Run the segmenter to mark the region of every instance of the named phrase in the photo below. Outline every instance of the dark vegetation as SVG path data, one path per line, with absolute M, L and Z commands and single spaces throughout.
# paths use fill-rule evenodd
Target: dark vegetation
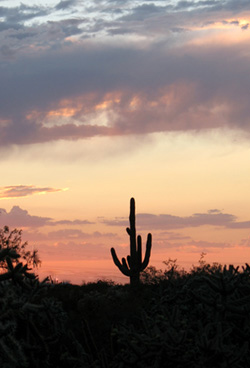
M 12 268 L 12 253 L 1 249 L 0 253 L 1 261 L 6 256 L 9 268 L 0 277 L 0 367 L 21 367 L 129 367 L 247 367 L 250 362 L 250 268 L 247 264 L 241 270 L 232 266 L 210 265 L 204 263 L 188 272 L 180 271 L 174 262 L 167 263 L 164 271 L 150 267 L 141 274 L 141 283 L 136 289 L 126 285 L 117 285 L 109 281 L 100 281 L 79 286 L 68 284 L 53 284 L 46 281 L 41 282 L 20 263 Z
M 7 368 L 69 368 L 128 368 L 132 367 L 147 368 L 155 367 L 178 368 L 241 368 L 250 366 L 250 267 L 247 263 L 242 268 L 217 264 L 206 264 L 203 254 L 197 267 L 193 267 L 189 272 L 179 269 L 175 261 L 164 262 L 166 270 L 158 270 L 152 266 L 139 273 L 140 281 L 127 285 L 118 285 L 110 281 L 100 281 L 79 286 L 63 283 L 55 284 L 48 279 L 40 282 L 29 267 L 38 263 L 37 253 L 27 253 L 21 241 L 21 235 L 18 231 L 10 232 L 6 226 L 0 233 L 0 263 L 2 272 L 0 274 L 0 367 Z M 127 258 L 128 270 L 132 267 L 131 259 Z

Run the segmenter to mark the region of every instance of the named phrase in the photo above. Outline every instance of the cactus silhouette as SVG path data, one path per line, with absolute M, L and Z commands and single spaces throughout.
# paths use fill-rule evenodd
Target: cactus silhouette
M 135 202 L 134 198 L 131 198 L 130 203 L 130 215 L 129 217 L 130 227 L 126 229 L 127 232 L 130 238 L 130 254 L 127 258 L 127 260 L 123 257 L 121 262 L 117 256 L 114 248 L 111 248 L 111 252 L 113 260 L 115 264 L 124 275 L 130 277 L 130 286 L 137 286 L 140 282 L 140 274 L 147 266 L 149 262 L 152 244 L 152 236 L 150 232 L 147 237 L 146 247 L 146 251 L 144 260 L 142 262 L 142 240 L 139 234 L 136 238 L 135 215 Z

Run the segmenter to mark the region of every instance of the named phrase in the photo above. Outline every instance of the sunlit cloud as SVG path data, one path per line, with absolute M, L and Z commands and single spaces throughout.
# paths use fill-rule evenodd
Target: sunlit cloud
M 42 194 L 57 192 L 64 191 L 68 190 L 68 188 L 58 189 L 47 187 L 38 187 L 31 185 L 18 185 L 14 186 L 10 186 L 0 187 L 0 200 L 2 199 L 6 199 L 11 198 L 11 199 L 30 196 L 33 195 L 44 195 Z
M 250 114 L 248 99 L 249 71 L 249 55 L 248 51 L 249 37 L 250 7 L 247 2 L 225 1 L 194 1 L 170 3 L 159 1 L 152 3 L 125 1 L 100 2 L 90 1 L 86 4 L 72 0 L 68 0 L 49 5 L 2 7 L 3 22 L 0 29 L 0 57 L 4 61 L 0 73 L 1 84 L 0 99 L 0 146 L 36 144 L 62 140 L 75 140 L 101 136 L 147 135 L 155 132 L 192 131 L 203 131 L 219 128 L 236 129 L 249 132 L 248 118 Z M 13 104 L 7 98 L 11 92 Z

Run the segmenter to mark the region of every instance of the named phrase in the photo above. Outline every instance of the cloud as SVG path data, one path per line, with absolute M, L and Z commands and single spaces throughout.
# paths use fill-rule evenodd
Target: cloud
M 72 221 L 70 220 L 61 220 L 57 221 L 51 218 L 38 216 L 30 215 L 27 210 L 23 210 L 18 206 L 14 206 L 8 213 L 5 209 L 0 209 L 0 226 L 2 227 L 7 225 L 11 228 L 15 228 L 32 227 L 36 228 L 41 227 L 48 226 L 65 225 L 69 226 L 76 225 L 83 225 L 94 224 L 86 220 L 81 220 L 77 219 Z
M 92 224 L 92 222 L 90 222 L 87 220 L 81 220 L 78 219 L 74 220 L 63 220 L 55 221 L 50 223 L 50 226 L 63 225 L 83 225 Z
M 164 14 L 169 7 L 170 6 L 157 6 L 154 4 L 143 4 L 136 7 L 131 10 L 130 14 L 121 17 L 120 20 L 133 21 L 142 21 L 150 17 L 154 17 L 155 15 Z
M 36 216 L 29 215 L 28 211 L 22 209 L 18 206 L 13 206 L 9 213 L 4 209 L 0 209 L 0 226 L 2 227 L 6 225 L 13 228 L 32 227 L 40 227 L 45 226 L 50 223 L 52 219 L 48 217 L 44 217 Z
M 55 7 L 56 10 L 64 10 L 70 8 L 78 2 L 75 0 L 64 0 L 63 2 L 63 0 L 59 2 Z
M 30 196 L 36 194 L 44 194 L 53 192 L 57 192 L 67 190 L 65 189 L 58 189 L 47 187 L 40 188 L 32 185 L 18 185 L 14 186 L 10 186 L 0 187 L 0 201 L 1 199 L 25 197 Z
M 0 105 L 3 119 L 8 119 L 9 123 L 0 127 L 1 145 L 14 144 L 28 144 L 63 139 L 72 140 L 96 136 L 138 134 L 144 134 L 163 131 L 182 131 L 203 130 L 227 126 L 249 131 L 248 118 L 250 113 L 247 99 L 248 73 L 247 58 L 241 59 L 241 50 L 237 50 L 212 47 L 202 47 L 166 53 L 159 49 L 139 50 L 122 48 L 90 49 L 84 51 L 76 49 L 70 53 L 57 52 L 53 55 L 42 56 L 37 60 L 28 59 L 25 64 L 18 63 L 16 71 L 12 66 L 6 68 L 13 69 L 14 80 L 11 76 L 10 70 L 2 76 L 2 87 L 0 94 Z M 11 88 L 14 104 L 13 108 L 7 99 Z M 107 121 L 106 126 L 98 125 L 105 117 Z M 65 117 L 66 109 L 72 111 L 72 115 Z M 47 65 L 46 71 L 41 71 L 40 65 Z M 101 67 L 99 63 L 100 59 L 104 60 Z M 53 110 L 50 101 L 54 101 Z M 79 104 L 75 107 L 76 98 Z M 60 59 L 61 67 L 57 66 Z M 23 71 L 24 66 L 28 73 Z
M 104 237 L 104 238 L 109 237 L 107 238 L 113 237 L 117 237 L 117 235 L 113 233 L 102 233 L 98 231 L 96 231 L 92 233 L 86 233 L 79 229 L 62 229 L 57 231 L 49 232 L 48 234 L 48 238 L 55 239 L 80 239 L 82 240 L 91 238 L 98 239 Z
M 0 13 L 5 22 L 9 24 L 9 28 L 10 28 L 24 21 L 47 15 L 49 11 L 49 8 L 33 5 L 35 6 L 30 6 L 23 4 L 19 5 L 21 6 L 15 7 L 0 7 Z
M 173 242 L 165 240 L 161 240 L 155 239 L 154 244 L 154 252 L 157 253 L 161 253 L 165 250 L 169 250 L 169 249 L 177 251 L 177 252 L 198 253 L 204 252 L 209 253 L 213 250 L 224 249 L 229 248 L 233 248 L 234 246 L 233 244 L 224 242 L 212 242 L 201 240 L 197 240 L 199 241 L 192 240 L 188 242 L 183 242 L 181 241 L 177 242 Z
M 36 249 L 37 249 L 42 260 L 48 260 L 55 259 L 58 261 L 63 260 L 68 261 L 77 260 L 106 259 L 110 259 L 110 249 L 103 243 L 92 243 L 88 241 L 86 242 L 79 242 L 71 240 L 67 241 L 58 241 L 53 245 L 49 245 L 45 243 L 36 244 Z
M 25 239 L 32 242 L 41 242 L 46 241 L 47 244 L 49 244 L 61 241 L 65 242 L 66 241 L 85 242 L 87 241 L 93 243 L 99 243 L 101 239 L 120 239 L 116 233 L 107 232 L 101 233 L 103 232 L 95 231 L 90 233 L 84 232 L 80 229 L 74 228 L 64 228 L 66 229 L 61 229 L 45 233 L 38 230 L 28 231 L 26 230 L 24 234 Z M 61 225 L 58 222 L 57 225 Z M 70 225 L 76 225 L 71 223 Z M 78 224 L 81 225 L 83 224 Z
M 165 231 L 157 235 L 157 239 L 166 239 L 170 241 L 174 241 L 179 240 L 184 241 L 191 240 L 191 237 L 189 236 L 184 235 L 180 233 Z
M 216 242 L 202 241 L 204 240 L 197 241 L 193 240 L 188 243 L 187 242 L 187 246 L 191 246 L 197 248 L 201 248 L 205 251 L 210 249 L 213 248 L 221 248 L 219 249 L 228 248 L 232 248 L 233 246 L 233 244 L 222 242 Z
M 28 6 L 23 4 L 18 7 L 0 7 L 3 20 L 0 36 L 0 57 L 3 61 L 0 73 L 1 84 L 0 97 L 0 123 L 0 146 L 31 144 L 63 140 L 74 140 L 100 136 L 144 135 L 156 132 L 186 131 L 195 132 L 218 128 L 239 129 L 249 136 L 249 122 L 250 108 L 248 98 L 250 79 L 249 57 L 246 53 L 249 41 L 247 14 L 250 8 L 249 1 L 180 1 L 174 6 L 163 1 L 147 2 L 118 1 L 91 1 L 86 4 L 71 0 L 59 2 L 53 9 L 47 6 Z M 53 18 L 53 13 L 69 8 L 71 13 L 59 12 L 60 16 Z
M 231 214 L 222 213 L 218 210 L 213 209 L 205 213 L 196 213 L 190 216 L 185 217 L 175 216 L 168 214 L 164 214 L 156 215 L 152 214 L 142 213 L 137 214 L 137 227 L 140 229 L 158 230 L 163 229 L 167 230 L 172 229 L 180 229 L 207 226 L 220 227 L 232 229 L 239 229 L 250 228 L 250 221 L 237 222 L 237 217 Z M 109 226 L 128 226 L 128 221 L 122 218 L 117 218 L 113 220 L 103 220 L 104 223 Z

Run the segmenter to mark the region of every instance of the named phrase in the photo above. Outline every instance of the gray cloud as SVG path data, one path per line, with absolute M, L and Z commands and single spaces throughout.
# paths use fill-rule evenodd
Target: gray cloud
M 18 206 L 13 206 L 11 210 L 8 213 L 4 208 L 0 209 L 0 228 L 7 225 L 11 228 L 15 228 L 30 227 L 37 228 L 46 226 L 67 225 L 71 226 L 74 225 L 82 225 L 91 224 L 93 223 L 86 220 L 79 220 L 77 219 L 72 221 L 70 220 L 61 220 L 57 221 L 51 218 L 47 217 L 38 216 L 30 215 L 27 210 L 23 210 Z
M 157 235 L 157 239 L 166 239 L 171 241 L 175 240 L 174 241 L 178 240 L 185 241 L 191 240 L 191 237 L 183 234 L 174 232 L 173 232 L 166 231 L 162 232 Z
M 49 231 L 48 233 L 44 233 L 37 231 L 25 231 L 25 239 L 29 241 L 36 242 L 46 241 L 48 244 L 53 243 L 56 241 L 91 241 L 95 243 L 100 241 L 102 239 L 109 238 L 107 239 L 115 238 L 115 239 L 119 238 L 116 233 L 107 232 L 109 233 L 104 233 L 97 231 L 90 233 L 83 232 L 81 229 L 73 228 L 67 228 L 54 231 Z M 72 222 L 68 225 L 76 225 L 79 223 Z M 58 225 L 61 225 L 61 223 L 57 222 Z M 80 222 L 79 225 L 83 225 Z
M 71 53 L 59 51 L 42 55 L 38 58 L 24 59 L 16 64 L 6 65 L 1 76 L 2 84 L 0 104 L 2 118 L 11 120 L 8 124 L 0 128 L 2 140 L 1 145 L 12 143 L 32 143 L 60 139 L 73 139 L 98 135 L 127 134 L 142 134 L 159 131 L 198 130 L 227 126 L 249 130 L 249 118 L 248 87 L 250 83 L 248 58 L 241 56 L 245 49 L 243 45 L 235 49 L 212 46 L 186 49 L 168 52 L 161 47 L 153 47 L 147 50 L 138 50 L 131 48 L 105 48 L 72 49 Z M 62 99 L 71 99 L 77 97 L 82 105 L 75 116 L 78 125 L 72 123 L 60 126 L 46 127 L 42 122 L 49 110 L 57 107 Z M 95 105 L 104 102 L 107 93 L 120 94 L 122 99 L 111 107 L 115 113 L 109 119 L 110 128 L 93 126 L 89 121 L 95 112 Z M 26 116 L 33 110 L 38 110 L 38 116 L 27 120 Z M 218 106 L 223 106 L 223 114 L 211 112 Z M 139 104 L 132 109 L 131 104 L 134 98 L 138 98 Z M 172 95 L 172 100 L 168 104 L 165 96 Z M 15 102 L 14 106 L 10 101 L 9 95 Z M 154 107 L 150 101 L 157 101 Z M 101 66 L 98 60 L 102 60 Z
M 250 5 L 248 0 L 206 0 L 202 1 L 178 1 L 177 5 L 173 8 L 177 10 L 194 9 L 200 8 L 201 10 L 213 12 L 218 11 L 231 11 L 236 13 L 244 10 L 248 10 L 250 9 Z
M 18 33 L 13 33 L 12 35 L 11 33 L 9 37 L 19 39 L 17 40 L 21 40 L 33 37 L 37 34 L 34 32 L 27 32 L 22 30 Z
M 201 247 L 205 253 L 207 249 L 208 250 L 212 248 L 221 248 L 219 249 L 228 248 L 232 248 L 233 246 L 233 245 L 229 243 L 219 242 L 213 242 L 205 241 L 199 240 L 201 241 L 195 241 L 193 240 L 188 243 L 187 244 L 187 245 L 194 246 L 200 249 Z
M 217 8 L 223 6 L 223 2 L 224 4 L 226 3 L 225 1 L 213 0 L 209 0 L 205 1 L 179 1 L 174 8 L 176 10 L 182 10 L 200 8 L 202 8 L 219 9 Z
M 13 24 L 17 24 L 22 22 L 28 20 L 47 15 L 49 11 L 49 8 L 44 7 L 40 6 L 30 6 L 23 4 L 19 5 L 21 6 L 15 7 L 0 7 L 0 16 L 8 23 L 11 28 Z
M 22 209 L 18 206 L 14 206 L 10 211 L 11 212 L 8 212 L 4 209 L 0 209 L 0 226 L 2 227 L 6 225 L 10 227 L 11 228 L 34 227 L 40 227 L 45 226 L 50 223 L 52 219 L 48 217 L 44 217 L 36 216 L 29 215 L 28 211 Z
M 55 7 L 56 10 L 64 10 L 70 8 L 76 4 L 77 4 L 78 1 L 76 0 L 63 0 L 59 2 Z
M 237 222 L 237 217 L 231 214 L 223 213 L 217 210 L 211 210 L 206 213 L 197 213 L 190 216 L 185 217 L 175 216 L 168 214 L 164 214 L 156 215 L 152 214 L 142 213 L 137 214 L 137 227 L 140 229 L 147 229 L 152 230 L 163 229 L 167 230 L 172 229 L 179 229 L 196 227 L 207 226 L 220 227 L 234 229 L 239 229 L 250 228 L 250 221 L 241 222 Z M 128 226 L 128 222 L 122 218 L 117 218 L 113 220 L 102 220 L 106 225 L 113 226 Z
M 98 231 L 96 231 L 92 233 L 86 233 L 79 229 L 63 229 L 58 231 L 50 232 L 48 234 L 48 238 L 55 239 L 80 239 L 82 240 L 92 238 L 98 239 L 104 237 L 104 238 L 108 237 L 108 238 L 112 237 L 116 237 L 116 234 L 112 233 L 102 233 Z
M 88 12 L 82 3 L 71 0 L 59 2 L 55 8 L 22 5 L 12 8 L 0 7 L 0 13 L 4 19 L 0 44 L 0 57 L 2 61 L 0 72 L 1 85 L 0 96 L 0 143 L 2 147 L 12 144 L 30 144 L 62 139 L 74 140 L 101 135 L 110 135 L 146 134 L 155 132 L 182 131 L 198 131 L 223 127 L 240 129 L 249 134 L 249 124 L 250 108 L 249 103 L 250 67 L 249 58 L 245 51 L 248 46 L 248 40 L 237 44 L 206 43 L 197 45 L 191 42 L 206 24 L 225 23 L 248 31 L 248 23 L 242 25 L 239 21 L 238 14 L 250 8 L 249 1 L 179 1 L 176 6 L 160 1 L 151 2 L 113 1 L 88 2 L 92 11 Z M 74 113 L 64 121 L 51 117 L 50 112 L 60 110 L 65 100 L 69 109 L 76 107 Z M 68 7 L 78 11 L 56 21 L 47 20 L 46 15 Z M 106 110 L 107 120 L 106 126 L 98 125 L 99 118 L 97 106 L 103 105 L 108 100 L 112 101 Z M 142 47 L 136 41 L 127 43 L 127 37 L 132 37 L 130 33 L 147 38 Z M 25 21 L 38 17 L 44 17 L 44 22 L 26 25 Z M 118 37 L 123 38 L 126 42 L 122 43 Z M 194 31 L 192 27 L 200 28 Z M 77 37 L 75 41 L 70 37 Z
M 102 243 L 91 243 L 90 241 L 84 242 L 79 242 L 71 240 L 67 241 L 60 241 L 56 242 L 56 246 L 54 245 L 49 245 L 45 243 L 36 244 L 36 249 L 37 249 L 42 260 L 47 260 L 56 259 L 57 261 L 66 260 L 68 261 L 77 260 L 106 259 L 110 259 L 110 250 Z
M 145 19 L 153 17 L 162 13 L 164 14 L 169 7 L 170 6 L 157 6 L 154 4 L 142 4 L 132 9 L 130 14 L 121 17 L 120 20 L 131 21 L 144 21 Z
M 201 240 L 196 241 L 194 240 L 184 242 L 182 241 L 177 242 L 175 241 L 169 241 L 166 239 L 160 239 L 162 240 L 155 239 L 154 242 L 155 248 L 154 246 L 154 251 L 157 253 L 162 253 L 162 251 L 172 249 L 179 252 L 183 251 L 189 253 L 199 253 L 204 252 L 208 253 L 213 249 L 220 248 L 218 249 L 232 248 L 234 245 L 230 243 L 222 242 L 212 242 Z

